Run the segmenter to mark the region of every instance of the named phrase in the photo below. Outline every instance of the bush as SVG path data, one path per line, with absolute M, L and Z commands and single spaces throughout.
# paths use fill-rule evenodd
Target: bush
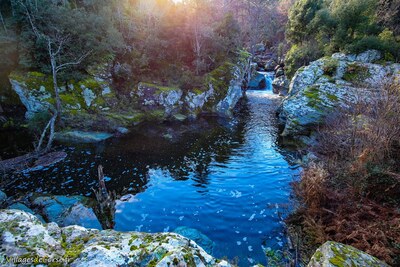
M 287 68 L 286 72 L 289 77 L 293 77 L 298 68 L 307 65 L 312 61 L 317 59 L 322 56 L 321 51 L 317 48 L 317 44 L 314 42 L 308 42 L 301 45 L 293 45 L 287 54 L 285 60 Z
M 325 125 L 320 128 L 318 134 L 318 143 L 312 147 L 313 152 L 318 155 L 319 163 L 311 163 L 303 172 L 301 181 L 295 184 L 295 191 L 304 205 L 289 220 L 301 227 L 304 239 L 312 245 L 318 245 L 328 240 L 349 244 L 381 259 L 394 266 L 399 266 L 400 247 L 398 246 L 400 238 L 400 217 L 398 209 L 400 200 L 400 83 L 392 81 L 382 84 L 377 90 L 367 89 L 359 97 L 357 103 L 349 104 L 348 108 L 340 110 L 330 115 Z

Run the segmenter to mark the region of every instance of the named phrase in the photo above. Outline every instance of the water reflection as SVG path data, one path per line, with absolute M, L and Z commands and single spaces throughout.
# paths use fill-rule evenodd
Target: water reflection
M 278 212 L 279 206 L 288 204 L 290 192 L 289 184 L 298 171 L 286 159 L 286 153 L 277 146 L 278 135 L 274 113 L 276 97 L 269 91 L 249 91 L 247 101 L 234 120 L 226 121 L 211 117 L 203 118 L 198 121 L 184 124 L 167 123 L 162 125 L 144 124 L 134 130 L 128 135 L 96 145 L 58 145 L 68 152 L 68 157 L 63 163 L 35 172 L 21 174 L 11 177 L 5 191 L 9 194 L 24 194 L 28 191 L 45 192 L 55 194 L 80 194 L 90 196 L 97 181 L 97 165 L 103 165 L 108 189 L 113 190 L 120 194 L 133 194 L 135 199 L 117 204 L 116 230 L 128 231 L 135 230 L 152 232 L 171 231 L 180 226 L 186 226 L 197 229 L 208 236 L 216 244 L 214 254 L 217 257 L 239 258 L 239 266 L 248 266 L 253 262 L 266 263 L 262 245 L 281 247 L 284 238 Z

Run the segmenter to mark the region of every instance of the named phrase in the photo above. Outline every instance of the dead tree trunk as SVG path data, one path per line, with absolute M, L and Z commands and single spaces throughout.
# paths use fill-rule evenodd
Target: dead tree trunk
M 115 191 L 111 192 L 107 191 L 104 179 L 103 167 L 100 165 L 98 166 L 98 170 L 99 186 L 97 191 L 93 189 L 97 201 L 97 205 L 95 208 L 96 214 L 98 217 L 103 228 L 104 229 L 113 229 L 115 224 L 115 212 L 116 210 L 115 205 L 116 195 Z
M 46 152 L 50 150 L 54 138 L 55 126 L 55 122 L 57 118 L 57 112 L 55 112 L 42 132 L 41 136 L 37 145 L 36 144 L 35 152 L 39 153 L 42 152 Z M 48 139 L 46 147 L 44 151 L 42 151 L 42 146 L 48 130 L 49 130 L 49 132 Z

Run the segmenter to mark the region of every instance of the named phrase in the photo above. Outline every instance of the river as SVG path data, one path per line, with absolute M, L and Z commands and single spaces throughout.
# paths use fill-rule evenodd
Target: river
M 291 182 L 296 179 L 299 173 L 299 167 L 291 163 L 291 152 L 280 148 L 277 123 L 274 113 L 279 98 L 270 91 L 247 91 L 247 101 L 234 119 L 224 120 L 213 117 L 202 118 L 198 121 L 181 124 L 167 123 L 161 125 L 143 124 L 135 128 L 127 135 L 94 145 L 58 144 L 58 148 L 65 150 L 69 154 L 65 161 L 50 167 L 9 177 L 5 190 L 8 195 L 23 195 L 29 192 L 69 195 L 79 194 L 93 197 L 91 188 L 97 184 L 97 166 L 102 163 L 106 177 L 107 187 L 120 195 L 133 194 L 134 198 L 117 206 L 115 230 L 124 231 L 139 231 L 154 232 L 171 231 L 180 226 L 194 228 L 206 235 L 215 243 L 212 253 L 214 257 L 236 260 L 241 267 L 257 263 L 266 264 L 264 248 L 280 249 L 286 243 L 281 217 L 290 207 Z

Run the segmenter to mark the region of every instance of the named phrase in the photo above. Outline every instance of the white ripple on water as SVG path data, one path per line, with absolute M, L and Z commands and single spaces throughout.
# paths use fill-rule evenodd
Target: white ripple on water
M 230 191 L 231 197 L 238 198 L 239 198 L 243 195 L 242 194 L 240 191 L 236 190 L 232 191 Z
M 141 214 L 142 220 L 143 221 L 145 221 L 149 214 Z
M 250 218 L 249 217 L 249 221 L 251 221 L 255 218 L 256 214 L 252 214 Z

